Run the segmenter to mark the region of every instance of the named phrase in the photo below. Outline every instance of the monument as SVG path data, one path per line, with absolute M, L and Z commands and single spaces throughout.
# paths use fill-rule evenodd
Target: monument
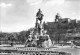
M 43 21 L 42 23 L 43 18 L 44 14 L 43 16 L 41 9 L 40 11 L 40 8 L 36 15 L 36 23 L 35 28 L 31 31 L 29 36 L 27 40 L 26 41 L 26 45 L 24 46 L 29 47 L 41 47 L 48 48 L 52 46 L 52 43 L 50 38 L 48 34 L 46 34 L 47 31 L 43 29 Z
M 58 12 L 57 15 L 55 17 L 55 22 L 58 22 L 60 18 L 61 19 L 62 18 Z

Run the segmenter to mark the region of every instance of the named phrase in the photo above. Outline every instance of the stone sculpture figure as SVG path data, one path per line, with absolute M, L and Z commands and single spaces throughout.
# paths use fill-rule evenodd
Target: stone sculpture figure
M 26 40 L 27 45 L 26 43 L 26 45 L 30 47 L 37 47 L 35 46 L 39 47 L 42 47 L 47 48 L 51 46 L 51 42 L 50 38 L 48 34 L 45 33 L 48 32 L 44 30 L 42 26 L 43 26 L 42 23 L 43 15 L 41 10 L 39 8 L 39 10 L 36 15 L 36 28 L 35 26 L 34 30 L 32 30 L 30 35 L 28 36 L 28 40 Z
M 57 15 L 55 17 L 55 22 L 57 22 L 60 18 L 61 20 L 61 17 L 58 12 Z
M 36 15 L 36 28 L 41 35 L 42 24 L 42 20 L 44 15 L 43 15 L 41 10 L 39 8 L 39 10 Z M 39 21 L 39 22 L 38 23 L 38 21 Z
M 36 15 L 37 19 L 41 22 L 43 18 L 44 14 L 43 16 L 41 9 L 40 11 L 40 8 Z

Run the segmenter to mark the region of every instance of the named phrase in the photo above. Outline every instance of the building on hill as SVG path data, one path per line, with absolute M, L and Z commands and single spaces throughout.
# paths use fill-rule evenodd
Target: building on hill
M 74 23 L 72 24 L 77 23 L 77 21 L 75 18 L 74 20 L 70 20 L 70 23 Z
M 80 24 L 80 20 L 77 20 L 77 23 Z
M 62 23 L 69 23 L 70 22 L 70 18 L 62 18 L 64 19 L 59 19 L 59 21 L 57 22 Z
M 59 14 L 58 12 L 57 15 L 55 17 L 55 22 L 62 23 L 69 23 L 70 22 L 70 18 L 62 18 Z
M 71 20 L 70 18 L 62 18 L 58 12 L 56 16 L 55 14 L 55 22 L 58 23 L 72 23 L 70 24 L 80 23 L 80 20 L 76 20 L 76 19 Z

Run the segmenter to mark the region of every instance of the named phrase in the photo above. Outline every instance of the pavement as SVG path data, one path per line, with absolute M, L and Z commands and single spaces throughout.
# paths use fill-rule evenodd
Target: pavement
M 76 48 L 72 47 L 72 48 L 69 46 L 62 46 L 64 47 L 58 46 L 59 47 L 54 50 L 56 51 L 64 52 L 71 53 L 73 55 L 80 55 L 80 48 Z M 54 49 L 55 48 L 52 49 L 53 51 Z
M 59 51 L 62 52 L 60 51 L 70 53 L 73 55 L 80 55 L 80 46 L 70 48 L 72 47 L 70 46 L 63 46 L 55 45 L 51 48 L 54 52 L 55 49 L 55 51 Z M 7 49 L 7 48 L 10 49 L 18 47 L 24 47 L 24 45 L 15 45 L 12 47 L 9 45 L 0 45 L 0 49 Z M 4 53 L 2 54 L 0 54 L 1 55 L 9 55 L 11 54 Z M 8 47 L 6 47 L 6 46 L 7 46 Z M 16 55 L 16 54 L 15 53 L 15 55 Z

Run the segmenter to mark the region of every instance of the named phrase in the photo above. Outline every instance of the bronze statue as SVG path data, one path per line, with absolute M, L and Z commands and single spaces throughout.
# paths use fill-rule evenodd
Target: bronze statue
M 41 10 L 39 8 L 39 10 L 36 15 L 36 28 L 39 33 L 41 32 L 42 26 L 42 20 L 44 15 L 43 15 Z M 39 21 L 39 22 L 38 23 L 38 21 Z
M 39 8 L 39 10 L 36 15 L 37 18 L 40 22 L 40 24 L 42 20 L 44 15 L 43 15 L 41 10 Z
M 57 22 L 60 18 L 61 20 L 61 17 L 59 13 L 57 13 L 57 15 L 55 17 L 55 22 Z

